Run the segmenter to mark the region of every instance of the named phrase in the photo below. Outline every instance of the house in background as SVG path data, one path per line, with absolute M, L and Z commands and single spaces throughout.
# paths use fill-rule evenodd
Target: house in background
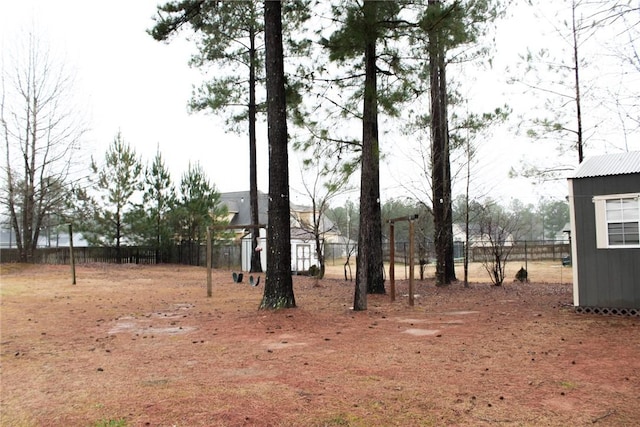
M 573 275 L 573 300 L 577 311 L 609 314 L 640 314 L 640 151 L 590 157 L 582 163 L 568 180 L 570 205 Z
M 57 228 L 50 230 L 45 227 L 38 238 L 37 247 L 40 248 L 65 247 L 69 247 L 69 234 L 66 227 L 63 229 Z M 0 249 L 6 249 L 17 248 L 15 233 L 13 229 L 7 228 L 0 228 Z M 89 246 L 88 242 L 80 232 L 73 232 L 73 245 L 76 247 L 85 247 Z
M 252 244 L 251 246 L 252 230 L 246 225 L 252 225 L 251 211 L 250 206 L 250 191 L 233 192 L 221 193 L 220 201 L 222 205 L 226 206 L 228 214 L 227 219 L 229 226 L 238 226 L 232 229 L 234 236 L 234 241 L 241 242 L 241 267 L 243 271 L 250 271 Z M 260 238 L 258 246 L 261 250 L 261 262 L 262 270 L 266 272 L 266 252 L 262 249 L 266 249 L 266 228 L 268 217 L 268 195 L 258 191 L 258 223 L 265 226 L 259 230 Z
M 307 272 L 311 266 L 318 265 L 316 253 L 316 243 L 312 225 L 313 221 L 313 209 L 306 206 L 291 204 L 291 213 L 290 217 L 291 229 L 291 270 L 295 273 Z M 245 227 L 251 223 L 249 191 L 238 192 L 221 193 L 221 203 L 227 207 L 229 226 L 239 226 L 233 229 L 236 241 L 242 241 L 242 271 L 250 271 L 252 229 Z M 268 195 L 258 191 L 258 201 L 259 223 L 266 226 L 260 230 L 261 263 L 263 271 L 266 271 L 266 227 L 268 220 Z M 333 223 L 325 217 L 322 217 L 320 223 L 320 231 L 323 238 L 321 244 L 323 245 L 325 236 L 332 233 L 338 233 Z
M 512 234 L 501 229 L 499 231 L 496 235 L 490 236 L 482 232 L 481 227 L 477 224 L 469 224 L 469 247 L 484 247 L 491 246 L 492 242 L 502 242 L 505 247 L 514 246 L 514 239 Z M 453 238 L 454 242 L 459 242 L 464 243 L 466 240 L 466 228 L 464 223 L 454 223 L 452 226 Z

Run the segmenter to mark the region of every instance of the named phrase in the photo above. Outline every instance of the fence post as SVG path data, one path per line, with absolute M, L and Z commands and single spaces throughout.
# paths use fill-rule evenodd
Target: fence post
M 394 223 L 389 221 L 389 233 L 390 241 L 389 246 L 390 256 L 390 268 L 389 272 L 390 284 L 390 301 L 393 302 L 395 301 L 395 248 L 395 240 Z
M 74 258 L 73 241 L 73 236 L 72 225 L 73 224 L 69 223 L 69 242 L 70 258 L 70 262 L 72 278 L 72 284 L 75 285 L 76 283 L 75 260 Z
M 212 270 L 211 272 L 212 266 L 212 249 L 211 232 L 210 227 L 207 227 L 206 231 L 207 245 L 207 249 L 206 253 L 207 259 L 206 263 L 207 271 L 207 297 L 212 297 Z
M 407 255 L 407 243 L 405 242 L 403 242 L 403 248 L 404 266 L 404 278 L 407 279 L 407 266 L 408 262 Z
M 414 307 L 414 220 L 409 220 L 409 274 L 409 305 Z

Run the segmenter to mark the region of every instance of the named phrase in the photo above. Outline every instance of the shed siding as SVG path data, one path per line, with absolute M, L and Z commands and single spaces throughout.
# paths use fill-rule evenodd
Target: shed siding
M 607 176 L 570 179 L 573 190 L 573 201 L 575 208 L 575 233 L 572 237 L 576 250 L 576 267 L 579 297 L 575 299 L 582 307 L 640 308 L 640 248 L 618 249 L 596 249 L 596 230 L 595 209 L 592 196 L 640 192 L 640 177 L 636 174 L 629 175 Z

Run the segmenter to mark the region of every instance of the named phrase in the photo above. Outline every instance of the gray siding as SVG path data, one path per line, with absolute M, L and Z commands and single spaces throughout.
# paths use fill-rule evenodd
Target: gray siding
M 602 195 L 640 192 L 640 174 L 608 176 L 572 179 L 575 214 L 575 234 L 572 238 L 572 244 L 576 245 L 577 257 L 576 261 L 579 298 L 579 305 L 583 307 L 630 308 L 640 309 L 640 248 L 620 249 L 596 249 L 596 238 L 595 206 L 592 200 L 593 196 Z

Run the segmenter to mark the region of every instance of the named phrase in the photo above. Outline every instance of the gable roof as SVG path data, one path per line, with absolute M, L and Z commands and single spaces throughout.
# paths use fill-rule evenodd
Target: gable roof
M 220 198 L 221 204 L 225 205 L 231 217 L 229 225 L 238 225 L 242 226 L 251 225 L 250 196 L 249 191 L 232 192 L 221 193 Z M 298 234 L 295 238 L 306 238 L 304 235 L 311 233 L 304 230 L 309 228 L 309 224 L 301 218 L 300 214 L 309 213 L 313 212 L 313 208 L 308 206 L 292 204 L 291 202 L 290 206 L 291 212 L 296 214 L 290 217 L 292 234 L 293 234 L 295 229 L 299 229 Z M 268 203 L 269 199 L 268 195 L 258 190 L 258 201 L 259 223 L 266 225 L 268 222 Z M 336 225 L 324 215 L 321 216 L 319 225 L 322 233 L 327 233 L 331 231 L 337 231 Z
M 579 165 L 570 178 L 582 178 L 631 174 L 640 173 L 640 151 L 636 152 L 626 152 L 611 154 L 601 155 L 590 157 L 585 160 Z
M 240 191 L 236 192 L 221 193 L 220 202 L 226 206 L 230 214 L 234 214 L 230 222 L 230 225 L 251 225 L 250 195 L 250 191 Z M 268 216 L 268 195 L 258 190 L 258 204 L 259 220 L 260 224 L 267 224 Z

